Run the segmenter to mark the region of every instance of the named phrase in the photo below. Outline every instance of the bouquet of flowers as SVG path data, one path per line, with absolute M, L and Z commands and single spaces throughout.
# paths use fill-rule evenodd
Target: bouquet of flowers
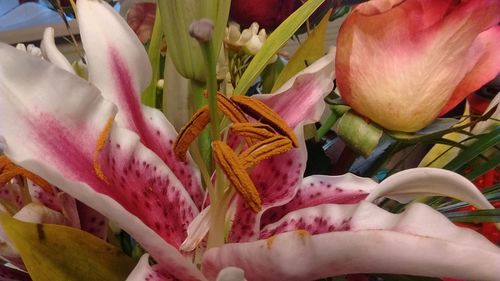
M 120 14 L 106 1 L 80 0 L 54 6 L 77 17 L 81 40 L 72 39 L 82 58 L 72 63 L 57 49 L 52 28 L 46 28 L 40 47 L 0 44 L 0 257 L 0 280 L 180 280 L 184 281 L 307 280 L 500 280 L 500 226 L 498 165 L 500 161 L 499 93 L 500 53 L 500 0 L 442 0 L 300 1 L 160 0 L 137 4 L 133 1 L 122 1 Z M 343 18 L 336 46 L 325 46 L 328 22 Z M 279 50 L 301 32 L 299 47 L 291 56 Z

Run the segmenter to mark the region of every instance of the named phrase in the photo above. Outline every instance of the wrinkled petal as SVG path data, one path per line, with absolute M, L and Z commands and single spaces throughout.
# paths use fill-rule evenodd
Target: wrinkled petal
M 255 95 L 254 97 L 262 101 L 281 116 L 294 131 L 299 142 L 299 148 L 291 150 L 263 161 L 256 165 L 251 172 L 251 177 L 260 195 L 263 209 L 257 214 L 247 207 L 245 201 L 238 197 L 234 221 L 229 238 L 232 242 L 248 241 L 257 237 L 262 213 L 267 209 L 287 203 L 294 197 L 304 174 L 307 155 L 303 133 L 303 125 L 319 120 L 325 108 L 324 98 L 333 89 L 334 69 L 334 52 L 333 50 L 307 68 L 300 72 L 281 87 L 276 94 L 266 95 Z
M 490 80 L 500 71 L 500 64 L 497 59 L 498 41 L 494 43 L 489 36 L 479 35 L 484 31 L 496 25 L 500 20 L 500 2 L 495 0 L 453 1 L 406 0 L 400 3 L 396 1 L 372 1 L 358 6 L 343 24 L 339 33 L 336 64 L 337 82 L 342 98 L 358 112 L 388 129 L 413 132 L 425 127 L 437 117 L 449 100 L 456 97 L 455 104 L 472 92 L 458 94 L 457 86 L 465 91 L 478 87 Z M 396 4 L 390 8 L 382 8 L 380 14 L 368 7 L 390 3 Z
M 44 30 L 43 37 L 41 43 L 41 47 L 42 53 L 44 58 L 51 62 L 55 65 L 73 74 L 76 74 L 72 66 L 66 58 L 58 49 L 55 43 L 54 36 L 54 30 L 52 27 L 48 27 Z
M 336 223 L 347 221 L 348 226 L 341 231 L 315 235 L 310 235 L 304 231 L 287 232 L 268 239 L 252 242 L 226 245 L 208 250 L 204 256 L 203 269 L 208 278 L 214 278 L 223 267 L 234 266 L 244 269 L 247 280 L 313 280 L 350 273 L 375 273 L 404 274 L 440 277 L 444 276 L 474 280 L 497 280 L 500 275 L 500 249 L 479 234 L 469 229 L 457 227 L 441 214 L 428 206 L 417 203 L 410 205 L 402 214 L 392 214 L 368 202 L 362 202 L 355 208 L 351 205 L 324 205 L 309 209 L 324 209 L 320 212 L 324 217 L 333 218 Z
M 285 205 L 273 208 L 265 212 L 261 220 L 261 225 L 265 226 L 278 220 L 288 213 L 300 209 L 325 204 L 352 204 L 357 203 L 366 198 L 367 195 L 374 190 L 378 183 L 368 178 L 359 177 L 352 174 L 347 174 L 339 176 L 329 176 L 315 175 L 304 178 L 294 198 Z
M 0 128 L 6 143 L 5 154 L 14 162 L 37 174 L 115 222 L 137 240 L 157 261 L 172 267 L 171 273 L 180 279 L 195 280 L 203 279 L 198 270 L 176 250 L 185 237 L 185 232 L 189 223 L 197 214 L 197 209 L 182 185 L 168 167 L 155 154 L 140 143 L 137 134 L 111 123 L 116 108 L 101 98 L 97 89 L 85 81 L 44 61 L 27 56 L 9 46 L 0 44 L 0 110 L 4 122 L 0 122 Z M 106 128 L 110 129 L 108 137 L 102 135 Z M 23 83 L 25 79 L 31 83 Z M 58 77 L 58 83 L 53 82 Z
M 378 187 L 372 191 L 366 199 L 366 201 L 372 202 L 378 198 L 390 196 L 392 198 L 405 203 L 416 198 L 435 195 L 452 197 L 471 204 L 479 208 L 486 209 L 495 209 L 491 204 L 474 185 L 474 184 L 462 176 L 456 173 L 447 170 L 434 168 L 415 168 L 401 171 L 389 177 L 380 183 Z
M 119 110 L 117 117 L 118 124 L 136 132 L 145 146 L 152 150 L 167 164 L 191 195 L 197 206 L 201 206 L 203 197 L 199 172 L 194 168 L 193 162 L 187 163 L 178 161 L 173 154 L 173 143 L 177 135 L 175 129 L 166 119 L 163 113 L 158 110 L 142 106 L 140 102 L 140 96 L 151 80 L 151 67 L 144 47 L 124 20 L 106 3 L 99 1 L 82 0 L 77 2 L 80 30 L 83 46 L 86 52 L 89 75 L 89 81 L 99 88 L 103 96 L 118 106 Z

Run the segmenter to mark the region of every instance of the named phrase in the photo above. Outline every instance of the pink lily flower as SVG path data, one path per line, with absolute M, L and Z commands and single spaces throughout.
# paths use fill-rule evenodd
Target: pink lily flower
M 379 184 L 371 180 L 348 175 L 338 177 L 314 176 L 302 178 L 307 158 L 302 131 L 303 124 L 318 120 L 325 107 L 323 99 L 332 88 L 334 55 L 330 53 L 290 80 L 276 94 L 257 97 L 279 114 L 295 132 L 299 141 L 299 147 L 259 163 L 251 172 L 251 177 L 260 193 L 263 209 L 258 213 L 252 212 L 240 198 L 236 197 L 230 210 L 232 223 L 227 245 L 210 249 L 203 254 L 201 271 L 192 261 L 190 254 L 179 250 L 183 242 L 192 240 L 194 235 L 188 235 L 190 227 L 204 221 L 201 208 L 204 193 L 200 187 L 199 175 L 191 160 L 180 162 L 172 155 L 172 144 L 177 134 L 161 112 L 141 105 L 138 97 L 152 76 L 143 46 L 123 19 L 104 3 L 90 0 L 78 0 L 78 13 L 81 35 L 88 62 L 89 82 L 59 67 L 57 61 L 48 62 L 29 56 L 7 45 L 0 44 L 0 133 L 6 155 L 14 162 L 35 173 L 116 223 L 138 241 L 158 264 L 150 266 L 146 254 L 127 280 L 277 280 L 309 280 L 346 273 L 369 272 L 401 273 L 492 280 L 499 275 L 500 250 L 479 234 L 455 226 L 439 213 L 422 204 L 413 204 L 402 214 L 391 214 L 371 203 L 378 198 L 387 196 L 406 197 L 434 193 L 453 196 L 483 208 L 493 208 L 470 182 L 453 173 L 432 169 L 415 169 L 396 175 Z
M 500 71 L 500 2 L 496 0 L 455 1 L 451 0 L 372 0 L 356 7 L 343 24 L 339 32 L 336 64 L 337 80 L 342 98 L 359 113 L 388 129 L 409 132 L 414 132 L 428 125 L 439 115 L 445 113 L 453 108 L 467 96 L 494 78 Z

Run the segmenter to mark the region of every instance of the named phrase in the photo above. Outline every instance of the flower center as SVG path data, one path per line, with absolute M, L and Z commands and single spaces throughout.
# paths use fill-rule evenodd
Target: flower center
M 259 193 L 247 171 L 255 166 L 261 161 L 285 152 L 298 146 L 298 141 L 293 131 L 279 115 L 262 102 L 251 97 L 239 96 L 229 99 L 219 92 L 217 98 L 217 108 L 232 122 L 231 131 L 235 134 L 243 137 L 248 148 L 238 155 L 233 150 L 229 145 L 221 141 L 214 141 L 212 145 L 214 161 L 219 165 L 231 184 L 254 212 L 258 212 L 263 208 Z M 209 107 L 203 107 L 195 113 L 189 123 L 181 129 L 174 145 L 174 152 L 178 159 L 185 161 L 188 147 L 207 125 L 210 121 Z M 258 122 L 249 122 L 247 115 Z

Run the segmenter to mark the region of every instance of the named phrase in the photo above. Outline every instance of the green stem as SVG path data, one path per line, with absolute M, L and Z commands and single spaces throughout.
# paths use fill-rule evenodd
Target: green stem
M 202 107 L 207 105 L 207 100 L 203 95 L 205 87 L 205 83 L 199 82 L 194 80 L 190 80 L 189 89 L 189 108 L 192 114 Z M 193 143 L 193 145 L 196 145 L 199 149 L 200 154 L 204 164 L 207 168 L 210 173 L 213 172 L 213 167 L 211 159 L 211 142 L 209 133 L 207 129 L 205 129 L 200 134 L 197 139 Z M 196 163 L 200 165 L 202 163 Z
M 325 136 L 335 123 L 338 119 L 338 115 L 334 112 L 332 111 L 330 115 L 321 126 L 317 131 L 316 136 L 316 140 L 318 141 Z
M 214 51 L 212 40 L 204 43 L 200 42 L 200 46 L 207 66 L 207 82 L 208 102 L 210 117 L 210 138 L 212 142 L 221 140 L 219 129 L 219 125 L 217 103 L 217 89 L 218 87 L 216 75 L 216 55 Z M 223 195 L 224 190 L 223 189 L 222 182 L 223 174 L 220 168 L 216 164 L 215 169 L 216 178 L 214 194 L 210 194 L 211 204 L 211 226 L 208 238 L 208 248 L 220 246 L 224 244 L 224 231 L 226 204 L 224 204 Z
M 150 62 L 152 66 L 152 77 L 151 81 L 149 85 L 143 93 L 141 99 L 143 104 L 153 107 L 157 108 L 161 108 L 161 102 L 158 101 L 157 94 L 157 83 L 160 78 L 160 61 L 161 57 L 160 52 L 160 47 L 163 36 L 163 30 L 161 26 L 161 19 L 159 10 L 157 7 L 156 14 L 152 34 L 148 49 L 148 55 Z
M 220 140 L 220 137 L 218 125 L 218 116 L 217 103 L 216 98 L 218 85 L 216 75 L 216 57 L 214 51 L 213 45 L 211 40 L 206 43 L 200 43 L 203 55 L 206 61 L 207 69 L 207 83 L 208 101 L 210 116 L 210 128 L 211 126 L 210 134 L 212 141 Z

